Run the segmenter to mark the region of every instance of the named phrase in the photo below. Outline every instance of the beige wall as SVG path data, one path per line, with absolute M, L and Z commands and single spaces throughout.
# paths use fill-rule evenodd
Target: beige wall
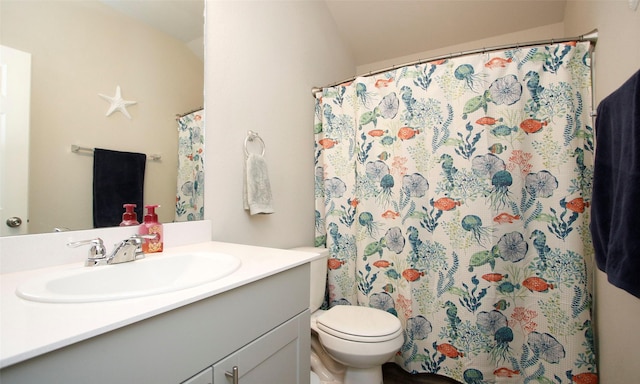
M 595 96 L 596 104 L 609 94 L 615 90 L 640 68 L 640 10 L 634 11 L 629 8 L 627 1 L 569 1 L 565 13 L 565 28 L 567 34 L 583 33 L 597 27 L 599 36 L 595 52 Z M 635 383 L 639 381 L 637 364 L 640 360 L 638 322 L 640 318 L 640 300 L 608 283 L 606 275 L 598 270 L 596 274 L 596 320 L 600 378 L 602 384 L 618 384 Z
M 1 43 L 32 54 L 31 156 L 30 161 L 30 229 L 34 232 L 50 232 L 55 227 L 92 228 L 92 200 L 93 160 L 91 156 L 70 153 L 71 144 L 85 146 L 162 155 L 162 162 L 148 162 L 145 178 L 145 204 L 159 203 L 163 206 L 158 211 L 161 221 L 171 222 L 174 218 L 177 166 L 177 126 L 174 115 L 203 105 L 203 63 L 182 43 L 116 12 L 95 1 L 1 1 Z M 138 101 L 136 105 L 126 107 L 133 119 L 127 119 L 120 111 L 105 117 L 110 104 L 97 94 L 113 96 L 119 84 L 124 100 Z
M 333 22 L 323 2 L 307 1 L 208 1 L 206 15 L 206 62 L 205 75 L 206 121 L 205 196 L 206 218 L 212 220 L 214 240 L 278 247 L 289 247 L 314 244 L 314 198 L 313 183 L 314 169 L 313 130 L 314 100 L 311 94 L 312 87 L 353 75 L 355 65 L 349 52 L 335 31 Z M 273 194 L 274 214 L 251 216 L 242 209 L 243 142 L 249 129 L 258 132 L 266 144 L 266 157 Z

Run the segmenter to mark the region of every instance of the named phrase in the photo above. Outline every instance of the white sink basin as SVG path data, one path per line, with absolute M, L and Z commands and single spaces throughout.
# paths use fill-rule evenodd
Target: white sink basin
M 196 252 L 180 254 L 149 256 L 144 259 L 126 263 L 93 267 L 76 267 L 57 271 L 30 279 L 18 286 L 16 293 L 19 297 L 32 301 L 54 303 L 81 303 L 127 299 L 175 291 L 193 287 L 214 281 L 230 274 L 240 267 L 241 262 L 237 257 L 227 254 L 211 252 Z

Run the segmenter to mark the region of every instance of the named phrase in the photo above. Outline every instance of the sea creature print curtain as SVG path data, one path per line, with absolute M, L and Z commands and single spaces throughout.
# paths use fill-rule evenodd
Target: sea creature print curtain
M 315 113 L 316 163 L 316 245 L 325 244 L 330 251 L 328 305 L 358 305 L 374 307 L 395 314 L 403 324 L 405 340 L 395 362 L 409 372 L 433 372 L 466 383 L 597 383 L 596 362 L 591 318 L 593 253 L 588 227 L 594 149 L 590 88 L 591 84 L 589 43 L 573 42 L 498 51 L 404 67 L 373 77 L 361 77 L 350 83 L 324 89 L 317 97 Z
M 204 110 L 199 110 L 178 118 L 178 169 L 175 222 L 200 220 L 204 219 L 204 161 L 203 157 L 204 143 Z

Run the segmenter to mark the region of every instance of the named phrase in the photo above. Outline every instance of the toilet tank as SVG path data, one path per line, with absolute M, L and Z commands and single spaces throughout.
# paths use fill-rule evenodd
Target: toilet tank
M 311 313 L 312 313 L 321 307 L 324 300 L 325 294 L 327 275 L 327 263 L 329 254 L 329 250 L 325 248 L 313 247 L 300 247 L 292 249 L 297 251 L 313 253 L 322 255 L 322 258 L 314 260 L 310 264 L 310 303 L 309 308 Z

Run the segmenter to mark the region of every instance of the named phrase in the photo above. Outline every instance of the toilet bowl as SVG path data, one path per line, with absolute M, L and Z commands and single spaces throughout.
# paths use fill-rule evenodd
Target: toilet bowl
M 328 251 L 323 248 L 296 248 L 296 250 L 323 254 L 323 258 L 311 262 L 311 293 L 310 302 L 312 339 L 311 364 L 312 369 L 319 377 L 321 384 L 382 384 L 382 364 L 390 360 L 401 347 L 404 339 L 401 324 L 398 318 L 387 312 L 374 308 L 359 306 L 340 305 L 327 310 L 319 310 L 323 300 L 326 283 Z
M 317 333 L 320 343 L 329 356 L 334 360 L 344 365 L 346 369 L 344 373 L 344 384 L 362 384 L 367 383 L 382 384 L 382 364 L 390 360 L 403 344 L 403 332 L 399 320 L 393 315 L 378 309 L 359 306 L 337 306 L 327 311 L 316 311 L 312 316 L 311 329 Z

